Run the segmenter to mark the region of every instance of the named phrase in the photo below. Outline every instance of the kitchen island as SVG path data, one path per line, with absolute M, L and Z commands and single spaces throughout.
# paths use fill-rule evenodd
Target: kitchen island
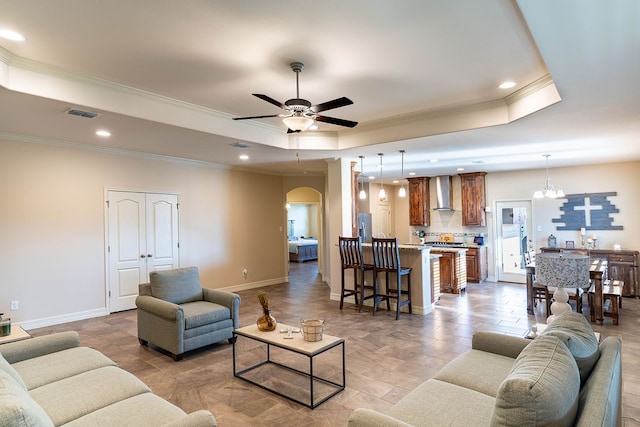
M 398 245 L 400 252 L 400 259 L 402 267 L 412 267 L 411 278 L 412 287 L 410 296 L 412 304 L 412 313 L 424 315 L 431 313 L 433 309 L 432 304 L 431 262 L 431 247 L 421 245 L 401 244 Z M 370 243 L 362 243 L 363 255 L 366 263 L 373 263 L 373 257 Z M 372 283 L 372 273 L 367 272 L 366 279 L 369 283 Z M 402 307 L 402 312 L 408 311 L 408 306 Z M 371 299 L 366 302 L 371 304 Z M 405 283 L 406 279 L 401 281 Z
M 440 255 L 439 263 L 440 273 L 440 292 L 449 292 L 455 294 L 459 294 L 466 290 L 467 282 L 467 264 L 466 253 L 468 249 L 464 247 L 434 246 L 435 247 L 426 246 L 431 248 L 431 253 Z

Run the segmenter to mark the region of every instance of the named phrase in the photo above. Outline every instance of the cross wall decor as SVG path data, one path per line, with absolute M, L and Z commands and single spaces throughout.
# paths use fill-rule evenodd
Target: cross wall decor
M 569 194 L 564 197 L 568 200 L 559 208 L 563 212 L 560 217 L 551 219 L 553 223 L 564 223 L 564 225 L 557 226 L 555 230 L 570 230 L 574 231 L 583 228 L 590 230 L 623 230 L 623 226 L 612 225 L 613 219 L 610 214 L 619 213 L 619 209 L 607 199 L 610 196 L 616 196 L 618 192 L 604 192 L 598 193 Z

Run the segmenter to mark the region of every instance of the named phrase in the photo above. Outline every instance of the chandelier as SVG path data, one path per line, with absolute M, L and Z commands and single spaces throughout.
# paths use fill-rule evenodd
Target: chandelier
M 543 188 L 535 191 L 532 197 L 536 199 L 549 198 L 553 199 L 560 198 L 564 198 L 566 193 L 561 189 L 556 190 L 554 186 L 551 184 L 549 174 L 549 160 L 550 154 L 546 154 L 542 155 L 546 158 L 546 173 L 545 184 Z

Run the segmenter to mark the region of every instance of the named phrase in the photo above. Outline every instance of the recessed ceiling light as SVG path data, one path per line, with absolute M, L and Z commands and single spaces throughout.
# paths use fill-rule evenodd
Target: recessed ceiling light
M 96 133 L 97 136 L 103 137 L 107 137 L 111 136 L 111 133 L 109 131 L 105 130 L 97 130 Z
M 438 161 L 438 159 L 430 159 L 429 162 L 432 163 L 437 163 Z
M 240 160 L 248 160 L 249 158 L 249 156 L 245 154 L 241 154 L 239 157 Z
M 375 178 L 375 176 L 368 176 L 369 181 L 370 180 L 374 180 Z
M 317 130 L 318 128 L 318 126 L 316 125 L 312 125 L 307 129 L 310 130 Z
M 455 170 L 459 171 L 464 171 L 465 169 L 461 167 L 460 167 Z
M 0 37 L 4 38 L 8 40 L 15 41 L 23 42 L 26 41 L 26 37 L 21 34 L 9 29 L 1 29 L 0 32 Z
M 409 172 L 410 177 L 411 176 L 415 176 L 416 174 L 416 172 Z
M 399 183 L 399 180 L 393 180 L 394 185 L 395 184 Z
M 507 89 L 512 88 L 516 86 L 516 83 L 512 81 L 506 81 L 499 85 L 500 90 L 501 89 Z

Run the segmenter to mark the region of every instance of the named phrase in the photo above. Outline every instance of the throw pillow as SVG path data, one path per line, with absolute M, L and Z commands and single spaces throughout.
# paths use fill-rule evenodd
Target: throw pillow
M 53 427 L 53 424 L 43 409 L 36 403 L 23 386 L 19 384 L 15 379 L 3 370 L 0 370 L 0 426 L 25 427 L 42 427 L 49 426 Z
M 567 347 L 575 359 L 579 369 L 582 384 L 586 381 L 599 358 L 600 354 L 598 341 L 590 325 L 583 315 L 579 313 L 568 311 L 557 316 L 553 322 L 549 324 L 541 334 L 541 336 L 554 336 L 560 339 Z
M 171 270 L 155 271 L 150 273 L 151 296 L 177 304 L 202 300 L 203 296 L 197 267 L 189 267 Z
M 558 338 L 551 336 L 541 336 L 532 341 L 518 356 L 509 375 L 499 387 L 491 422 L 491 426 L 541 426 L 545 425 L 562 426 L 571 426 L 577 413 L 580 381 L 577 365 L 568 349 Z

